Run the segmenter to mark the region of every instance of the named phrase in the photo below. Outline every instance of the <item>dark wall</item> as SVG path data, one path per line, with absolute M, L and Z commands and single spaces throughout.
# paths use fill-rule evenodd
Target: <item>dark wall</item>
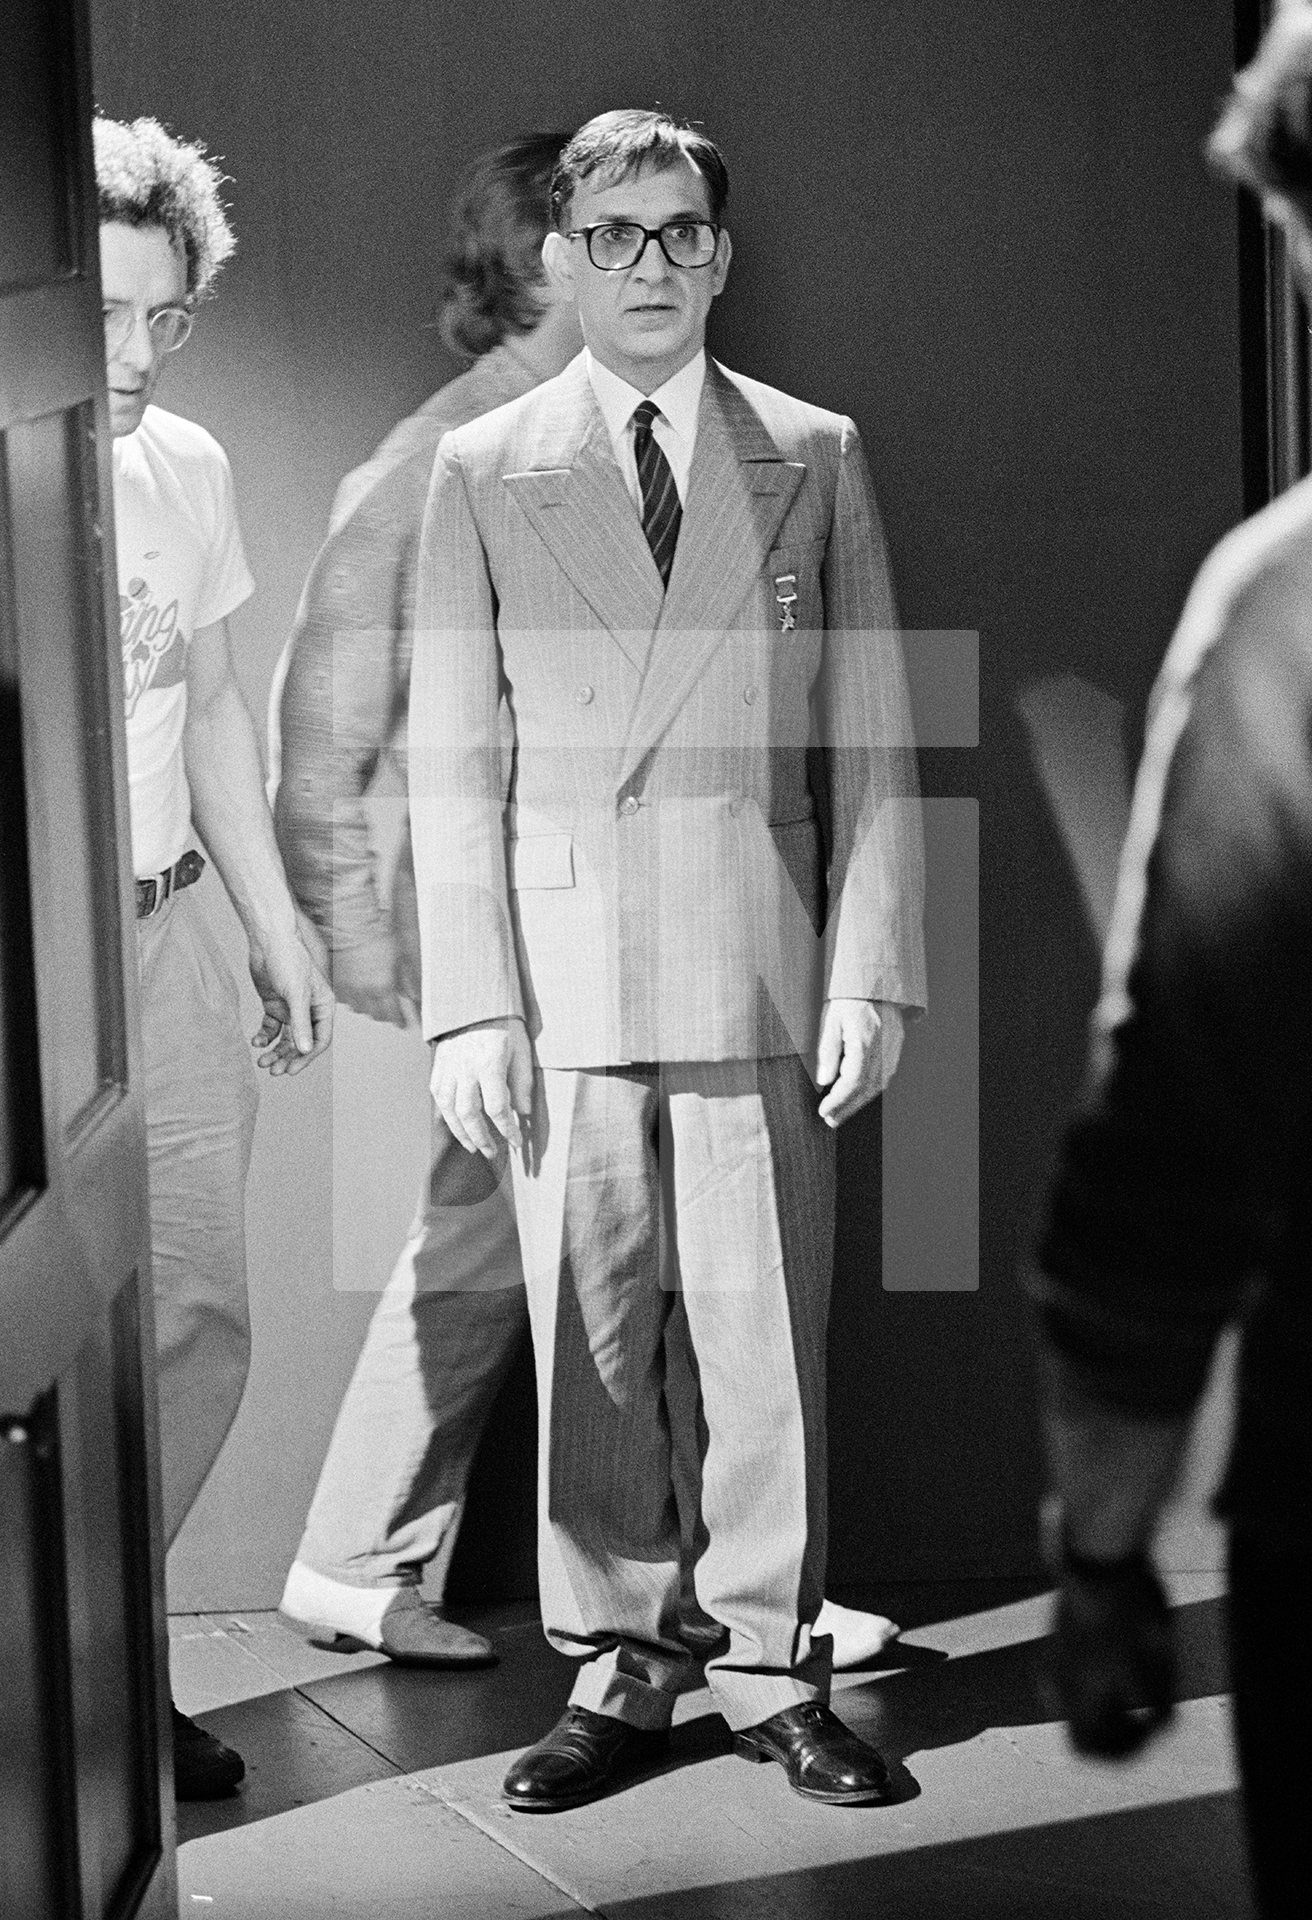
M 1032 776 L 1012 702 L 1031 678 L 1073 671 L 1125 702 L 1132 750 L 1144 698 L 1194 567 L 1241 507 L 1234 201 L 1206 175 L 1199 148 L 1231 67 L 1232 13 L 1220 0 L 1091 0 L 1080 8 L 874 0 L 708 7 L 683 0 L 457 7 L 446 0 L 311 1 L 276 9 L 258 0 L 97 0 L 97 90 L 109 113 L 156 112 L 226 157 L 241 248 L 164 401 L 211 424 L 232 452 L 260 600 L 244 631 L 246 684 L 261 701 L 339 475 L 452 370 L 423 324 L 433 305 L 432 251 L 456 171 L 473 152 L 519 129 L 572 124 L 606 105 L 656 102 L 705 122 L 730 156 L 735 269 L 713 326 L 713 348 L 732 366 L 857 417 L 889 527 L 905 623 L 979 630 L 982 648 L 981 747 L 925 754 L 926 791 L 979 797 L 981 838 L 981 1278 L 978 1293 L 883 1293 L 878 1274 L 877 1122 L 868 1115 L 847 1130 L 833 1345 L 831 1585 L 1029 1567 L 1038 1466 L 1027 1341 L 1013 1276 L 1054 1134 L 1078 1073 L 1096 958 L 1060 846 Z M 531 1503 L 519 1499 L 509 1533 L 488 1515 L 522 1467 L 493 1453 L 471 1513 L 466 1583 L 519 1591 L 528 1565 Z M 354 1330 L 363 1316 L 320 1282 L 319 1327 Z M 293 1492 L 311 1483 L 325 1415 L 317 1412 Z

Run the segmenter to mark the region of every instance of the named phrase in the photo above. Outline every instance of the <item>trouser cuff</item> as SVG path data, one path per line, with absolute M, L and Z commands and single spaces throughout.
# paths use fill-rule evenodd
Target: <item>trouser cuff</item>
M 678 1691 L 657 1686 L 633 1673 L 620 1670 L 613 1653 L 585 1662 L 580 1670 L 570 1695 L 569 1704 L 623 1721 L 627 1724 L 648 1730 L 663 1730 L 670 1725 Z
M 829 1703 L 828 1682 L 814 1683 L 788 1678 L 719 1672 L 708 1672 L 707 1679 L 715 1706 L 733 1732 L 758 1725 L 778 1713 L 808 1702 Z

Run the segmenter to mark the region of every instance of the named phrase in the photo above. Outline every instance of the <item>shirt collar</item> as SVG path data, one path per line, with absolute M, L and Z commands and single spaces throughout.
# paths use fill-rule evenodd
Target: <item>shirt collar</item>
M 706 369 L 706 355 L 704 347 L 683 367 L 649 396 L 643 394 L 604 365 L 585 348 L 585 358 L 589 380 L 612 441 L 618 441 L 626 428 L 636 407 L 645 397 L 650 397 L 676 433 L 695 441 L 700 400 Z

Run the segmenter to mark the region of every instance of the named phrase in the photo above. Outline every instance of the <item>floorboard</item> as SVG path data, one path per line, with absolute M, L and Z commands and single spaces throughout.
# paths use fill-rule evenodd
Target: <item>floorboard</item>
M 411 1780 L 394 1779 L 356 1788 L 328 1800 L 182 1846 L 179 1856 L 180 1912 L 184 1920 L 548 1920 L 557 1915 L 579 1916 L 583 1909 L 544 1874 L 494 1842 Z
M 464 1674 L 405 1671 L 373 1656 L 320 1653 L 273 1615 L 198 1615 L 172 1623 L 175 1688 L 210 1727 L 245 1753 L 251 1778 L 234 1801 L 180 1811 L 183 1914 L 240 1920 L 358 1915 L 364 1920 L 524 1920 L 582 1911 L 624 1920 L 854 1920 L 1050 1920 L 1242 1920 L 1250 1914 L 1230 1757 L 1219 1579 L 1212 1574 L 1172 1577 L 1181 1660 L 1180 1703 L 1172 1729 L 1141 1758 L 1114 1769 L 1078 1760 L 1046 1709 L 1038 1661 L 1050 1603 L 1030 1582 L 980 1583 L 866 1596 L 908 1626 L 905 1636 L 872 1671 L 839 1677 L 835 1707 L 895 1762 L 898 1798 L 887 1808 L 844 1810 L 813 1806 L 791 1794 L 779 1769 L 739 1761 L 705 1688 L 680 1699 L 669 1764 L 653 1777 L 586 1807 L 544 1818 L 511 1813 L 499 1795 L 507 1763 L 558 1717 L 569 1685 L 569 1664 L 552 1653 L 526 1607 L 465 1614 L 499 1645 L 500 1666 Z

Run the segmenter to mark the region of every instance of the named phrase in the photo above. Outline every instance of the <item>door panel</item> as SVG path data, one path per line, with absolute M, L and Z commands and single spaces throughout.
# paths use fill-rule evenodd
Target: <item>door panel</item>
M 68 57 L 71 39 L 66 8 L 56 5 L 28 7 L 28 18 L 14 25 L 6 20 L 4 64 L 0 66 L 0 124 L 6 128 L 5 155 L 14 168 L 11 178 L 22 182 L 22 191 L 0 195 L 0 290 L 46 280 L 76 267 L 77 243 L 72 217 L 77 203 L 69 190 L 69 147 L 64 130 L 75 107 L 76 66 Z
M 37 810 L 50 885 L 41 888 L 45 941 L 60 957 L 57 1056 L 47 1063 L 46 1079 L 57 1088 L 56 1113 L 67 1137 L 82 1131 L 102 1105 L 117 1098 L 126 1073 L 112 763 L 97 747 L 97 736 L 108 731 L 109 706 L 104 646 L 69 645 L 97 630 L 86 584 L 87 529 L 84 470 L 95 462 L 91 409 L 85 405 L 14 423 L 5 436 L 14 597 L 23 684 L 41 686 L 43 702 L 61 710 L 70 724 L 34 729 L 30 775 L 38 785 Z
M 66 1784 L 74 1777 L 69 1642 L 62 1628 L 65 1594 L 61 1528 L 59 1521 L 61 1479 L 56 1398 L 53 1390 L 35 1401 L 25 1422 L 6 1420 L 0 1434 L 0 1531 L 7 1547 L 0 1559 L 0 1602 L 3 1612 L 6 1670 L 0 1693 L 0 1787 L 5 1825 L 0 1847 L 0 1906 L 5 1913 L 61 1914 L 78 1912 L 77 1826 Z
M 52 0 L 8 22 L 0 102 L 0 717 L 0 1530 L 0 1911 L 30 1920 L 157 1920 L 176 1911 L 155 1412 L 147 1199 L 116 591 L 113 580 L 110 442 L 105 402 L 84 0 Z

